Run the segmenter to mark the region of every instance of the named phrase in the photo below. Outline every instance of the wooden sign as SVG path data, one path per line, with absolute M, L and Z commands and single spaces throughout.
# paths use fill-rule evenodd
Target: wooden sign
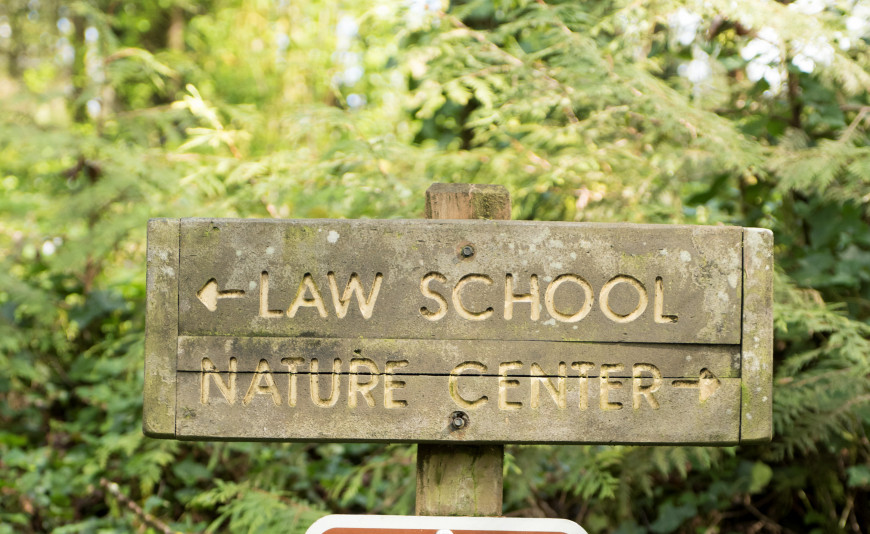
M 729 227 L 431 220 L 288 220 L 160 219 L 149 222 L 144 430 L 150 436 L 170 438 L 305 441 L 647 443 L 734 443 L 769 439 L 771 432 L 772 340 L 772 236 L 770 231 Z
M 565 519 L 534 518 L 476 517 L 401 516 L 377 515 L 329 515 L 318 520 L 309 527 L 305 534 L 586 534 L 585 530 L 576 523 Z

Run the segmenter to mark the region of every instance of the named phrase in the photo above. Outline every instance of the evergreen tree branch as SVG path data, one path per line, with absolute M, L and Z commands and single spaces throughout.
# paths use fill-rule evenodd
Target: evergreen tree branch
M 557 88 L 569 102 L 565 105 L 561 107 L 570 123 L 578 123 L 580 122 L 571 105 L 571 96 L 574 92 L 574 88 L 566 85 L 551 75 L 542 68 L 528 65 L 521 59 L 510 53 L 492 41 L 482 32 L 473 29 L 468 26 L 457 17 L 448 13 L 440 12 L 439 14 L 442 18 L 446 19 L 454 26 L 483 45 L 491 51 L 495 52 L 502 57 L 509 63 L 517 67 L 527 68 L 545 80 L 549 86 Z
M 854 119 L 850 122 L 849 126 L 844 130 L 839 139 L 840 143 L 845 143 L 849 142 L 859 126 L 865 119 L 870 111 L 870 106 L 861 106 L 858 110 L 858 112 Z

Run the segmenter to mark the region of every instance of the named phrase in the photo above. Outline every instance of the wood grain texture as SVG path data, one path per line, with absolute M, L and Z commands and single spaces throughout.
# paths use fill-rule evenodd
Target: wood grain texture
M 455 184 L 435 183 L 426 190 L 426 219 L 476 219 L 509 220 L 511 216 L 511 204 L 509 192 L 503 186 L 486 184 Z
M 739 344 L 741 335 L 742 235 L 741 228 L 646 225 L 610 225 L 505 221 L 368 221 L 290 220 L 286 221 L 182 219 L 179 289 L 180 334 L 195 335 L 535 340 Z M 342 296 L 355 272 L 366 299 L 379 279 L 380 285 L 370 318 L 361 313 L 358 296 L 352 297 L 344 317 L 340 317 L 333 298 Z M 642 313 L 623 322 L 612 314 L 629 316 L 634 309 Z M 321 306 L 311 304 L 316 294 Z M 675 314 L 675 321 L 661 320 Z M 657 314 L 657 295 L 662 301 Z
M 740 378 L 721 378 L 714 392 L 702 402 L 698 387 L 675 387 L 673 378 L 665 380 L 653 395 L 658 407 L 654 408 L 643 395 L 635 409 L 633 379 L 610 378 L 602 401 L 602 378 L 589 379 L 584 383 L 576 376 L 566 379 L 563 407 L 538 377 L 462 375 L 456 383 L 456 394 L 469 401 L 480 401 L 473 407 L 459 405 L 451 392 L 448 377 L 423 375 L 387 377 L 381 374 L 368 392 L 372 405 L 359 390 L 349 396 L 350 384 L 370 384 L 373 376 L 349 374 L 337 375 L 282 374 L 271 374 L 274 394 L 267 378 L 250 373 L 237 373 L 231 405 L 210 372 L 178 372 L 178 437 L 186 439 L 219 439 L 289 441 L 326 441 L 480 443 L 632 443 L 735 444 L 739 439 Z M 460 410 L 468 416 L 468 424 L 459 431 L 451 427 L 451 415 Z M 289 406 L 291 379 L 295 378 L 295 406 Z M 392 383 L 389 403 L 384 388 L 388 378 L 403 384 Z M 202 382 L 210 382 L 206 403 L 202 403 Z M 227 385 L 231 378 L 224 371 L 219 378 Z M 649 385 L 652 381 L 644 378 L 641 385 Z M 557 380 L 544 378 L 555 387 Z
M 741 407 L 741 442 L 766 442 L 772 438 L 773 368 L 773 233 L 767 229 L 745 228 L 744 233 L 744 283 L 742 323 L 743 327 L 741 367 L 742 384 Z
M 333 360 L 341 360 L 341 373 L 351 372 L 351 361 L 361 359 L 369 360 L 383 373 L 387 361 L 406 363 L 395 368 L 395 374 L 406 375 L 430 374 L 446 376 L 463 363 L 476 362 L 474 374 L 498 375 L 499 365 L 504 362 L 519 362 L 523 365 L 511 374 L 529 374 L 534 363 L 549 376 L 556 376 L 560 364 L 565 364 L 572 375 L 578 373 L 570 367 L 572 363 L 588 362 L 594 365 L 585 373 L 593 378 L 599 376 L 602 364 L 623 367 L 609 374 L 616 377 L 631 377 L 634 364 L 653 364 L 664 378 L 697 378 L 701 369 L 707 369 L 720 378 L 740 377 L 740 346 L 717 345 L 590 343 L 522 341 L 510 341 L 370 339 L 234 337 L 216 336 L 181 336 L 178 345 L 178 371 L 201 371 L 203 358 L 207 358 L 221 369 L 228 369 L 230 358 L 235 358 L 238 373 L 253 373 L 263 359 L 275 373 L 287 372 L 288 368 L 281 361 L 288 358 L 300 359 L 296 372 L 309 372 L 311 359 L 318 359 L 323 372 L 330 372 Z
M 503 469 L 504 445 L 445 447 L 419 443 L 417 458 L 417 477 L 415 511 L 419 515 L 501 516 L 503 503 Z M 487 186 L 483 188 L 469 184 L 433 184 L 426 191 L 426 218 L 431 219 L 465 218 L 472 219 L 477 218 L 507 220 L 511 218 L 511 204 L 510 197 L 505 188 L 500 186 Z M 470 247 L 477 253 L 473 244 L 467 241 L 458 245 L 460 259 L 469 260 L 463 253 Z
M 500 445 L 469 445 L 433 446 L 422 444 L 418 447 L 418 457 L 416 475 L 417 492 L 416 511 L 417 515 L 464 516 L 501 516 L 503 485 L 502 476 L 504 452 L 504 447 Z
M 179 221 L 174 219 L 153 219 L 148 223 L 147 262 L 146 284 L 147 288 L 146 313 L 143 423 L 143 432 L 150 437 L 175 437 L 175 428 L 177 339 L 178 335 L 178 293 Z
M 295 441 L 397 441 L 437 443 L 724 443 L 767 441 L 772 434 L 772 235 L 766 230 L 717 227 L 470 221 L 247 221 L 216 219 L 156 220 L 149 222 L 144 432 L 153 437 Z M 510 214 L 482 201 L 480 211 L 457 209 L 473 197 L 451 184 L 442 193 L 459 197 L 429 212 L 467 217 L 474 213 Z M 310 389 L 313 375 L 326 396 L 335 369 L 338 392 L 334 403 L 316 403 Z M 445 430 L 445 423 L 456 410 L 466 412 L 473 422 L 461 431 Z M 657 407 L 643 395 L 635 407 L 635 372 L 641 388 L 659 380 L 654 393 Z M 479 194 L 505 199 L 506 192 L 484 187 Z M 561 404 L 554 396 L 562 381 L 567 384 Z M 230 396 L 227 384 L 232 368 L 237 385 Z M 291 403 L 290 380 L 296 379 L 296 403 Z M 568 320 L 590 300 L 579 321 Z M 550 291 L 567 274 L 575 278 Z M 439 452 L 422 445 L 423 457 Z M 597 405 L 602 385 L 608 400 Z M 608 388 L 604 375 L 621 387 Z M 211 385 L 203 398 L 203 381 Z M 643 310 L 629 321 L 632 309 Z

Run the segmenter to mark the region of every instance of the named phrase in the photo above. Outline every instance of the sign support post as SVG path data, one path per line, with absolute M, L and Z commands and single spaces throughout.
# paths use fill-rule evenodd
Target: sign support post
M 500 516 L 502 511 L 503 493 L 503 467 L 504 445 L 448 445 L 419 443 L 418 448 L 416 474 L 416 515 L 454 516 Z M 471 184 L 445 184 L 435 183 L 426 190 L 426 218 L 431 219 L 510 219 L 510 195 L 503 186 Z

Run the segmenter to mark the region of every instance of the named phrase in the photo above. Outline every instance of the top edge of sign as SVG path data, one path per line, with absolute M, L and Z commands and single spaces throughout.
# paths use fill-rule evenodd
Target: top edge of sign
M 742 227 L 730 225 L 653 224 L 649 223 L 607 222 L 544 221 L 532 220 L 446 219 L 338 219 L 326 218 L 304 219 L 246 218 L 220 218 L 194 217 L 175 219 L 185 223 L 206 223 L 255 224 L 316 225 L 344 224 L 365 226 L 372 225 L 388 225 L 395 224 L 421 226 L 473 226 L 477 225 L 486 226 L 550 226 L 568 228 L 611 229 L 627 228 L 641 230 L 681 230 L 704 231 L 739 231 Z

